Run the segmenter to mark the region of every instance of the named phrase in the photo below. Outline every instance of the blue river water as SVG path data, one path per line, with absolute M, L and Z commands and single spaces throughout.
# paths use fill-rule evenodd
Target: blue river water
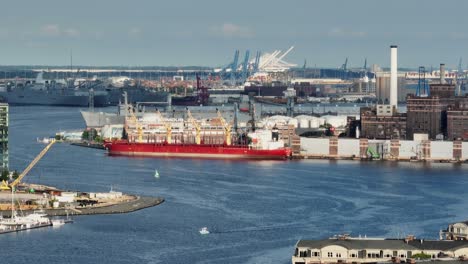
M 159 206 L 127 214 L 75 217 L 75 223 L 58 228 L 48 228 L 13 234 L 1 235 L 2 257 L 8 263 L 204 263 L 289 263 L 298 239 L 316 239 L 329 237 L 336 234 L 349 233 L 355 236 L 401 237 L 409 233 L 426 238 L 438 238 L 438 232 L 450 222 L 468 219 L 468 201 L 465 196 L 468 184 L 468 165 L 309 160 L 303 161 L 234 161 L 108 157 L 104 151 L 77 147 L 64 144 L 56 144 L 27 176 L 26 181 L 52 185 L 65 189 L 88 191 L 109 191 L 111 187 L 115 190 L 134 194 L 165 197 L 166 201 Z M 52 135 L 57 131 L 82 128 L 84 124 L 77 108 L 36 107 L 10 107 L 10 167 L 22 170 L 40 151 L 45 145 L 36 142 L 36 138 Z M 212 233 L 203 237 L 197 230 L 205 225 Z M 154 179 L 155 168 L 160 172 L 160 179 Z

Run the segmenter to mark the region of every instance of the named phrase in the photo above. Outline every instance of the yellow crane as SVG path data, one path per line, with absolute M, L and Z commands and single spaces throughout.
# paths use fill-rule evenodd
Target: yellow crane
M 136 142 L 142 142 L 143 140 L 143 130 L 142 126 L 138 120 L 134 112 L 134 108 L 131 106 L 129 106 L 128 111 L 132 120 L 135 124 L 137 128 L 138 141 Z
M 166 129 L 166 140 L 168 144 L 171 144 L 172 138 L 172 126 L 170 122 L 164 122 L 164 125 Z
M 193 117 L 190 111 L 190 110 L 187 109 L 187 113 L 189 122 L 191 122 L 195 129 L 196 133 L 195 142 L 197 145 L 201 144 L 201 128 L 197 121 Z
M 231 139 L 231 134 L 232 126 L 226 122 L 226 121 L 222 116 L 220 111 L 218 109 L 217 113 L 218 115 L 218 119 L 219 119 L 221 123 L 224 128 L 225 140 L 226 145 L 230 145 L 232 144 Z
M 164 125 L 166 129 L 166 141 L 169 145 L 171 143 L 172 139 L 172 125 L 170 121 L 164 121 L 164 118 L 159 110 L 158 111 L 157 109 L 156 114 L 160 119 L 161 121 Z
M 48 145 L 38 154 L 35 158 L 23 171 L 13 182 L 9 184 L 4 181 L 0 184 L 0 189 L 4 190 L 8 190 L 11 188 L 13 188 L 21 182 L 21 181 L 29 172 L 41 159 L 48 151 L 56 141 L 54 140 L 56 139 L 52 139 Z

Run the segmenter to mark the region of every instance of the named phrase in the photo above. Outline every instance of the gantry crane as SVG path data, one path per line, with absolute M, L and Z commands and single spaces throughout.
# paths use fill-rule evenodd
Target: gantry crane
M 189 122 L 194 126 L 196 133 L 195 142 L 197 145 L 201 144 L 201 128 L 197 121 L 193 117 L 189 109 L 187 109 L 187 114 Z
M 129 105 L 127 113 L 128 111 L 132 120 L 135 124 L 137 128 L 138 141 L 136 142 L 142 142 L 143 140 L 143 130 L 142 126 L 138 120 L 134 112 L 134 107 Z
M 9 184 L 4 181 L 0 184 L 0 189 L 4 190 L 8 190 L 18 185 L 21 181 L 29 172 L 41 159 L 48 151 L 56 141 L 54 140 L 56 139 L 52 139 L 48 145 L 38 154 L 35 158 L 23 171 L 13 182 Z
M 230 145 L 232 144 L 231 139 L 231 134 L 232 126 L 226 122 L 226 121 L 222 116 L 220 111 L 219 110 L 217 111 L 218 117 L 224 129 L 225 139 L 225 141 L 226 145 Z
M 172 138 L 172 126 L 170 122 L 164 122 L 164 123 L 166 130 L 166 140 L 168 144 L 171 144 Z
M 163 116 L 159 110 L 156 110 L 156 114 L 159 118 L 161 123 L 163 124 L 166 129 L 166 141 L 169 145 L 171 143 L 172 139 L 172 127 L 171 122 L 166 119 L 166 121 Z

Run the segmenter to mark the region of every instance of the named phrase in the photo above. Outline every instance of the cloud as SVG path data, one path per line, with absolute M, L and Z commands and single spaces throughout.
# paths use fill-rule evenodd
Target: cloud
M 367 36 L 367 32 L 361 31 L 357 31 L 347 30 L 340 28 L 333 28 L 326 34 L 330 37 L 345 38 L 359 38 Z
M 59 36 L 60 34 L 60 29 L 58 25 L 56 24 L 48 24 L 41 27 L 40 30 L 41 35 L 48 36 Z
M 48 37 L 58 37 L 60 36 L 71 37 L 75 38 L 80 36 L 80 31 L 74 28 L 69 28 L 61 29 L 61 27 L 57 24 L 46 24 L 41 27 L 39 31 L 40 35 Z
M 468 38 L 468 35 L 466 33 L 462 32 L 450 32 L 449 34 L 449 38 L 453 39 L 454 40 L 464 40 Z
M 223 25 L 219 26 L 215 26 L 211 28 L 211 32 L 219 36 L 233 38 L 249 38 L 254 36 L 254 32 L 249 28 L 230 23 L 224 23 Z
M 63 29 L 63 34 L 69 37 L 78 37 L 80 36 L 80 32 L 77 30 L 73 28 L 69 28 L 64 30 Z

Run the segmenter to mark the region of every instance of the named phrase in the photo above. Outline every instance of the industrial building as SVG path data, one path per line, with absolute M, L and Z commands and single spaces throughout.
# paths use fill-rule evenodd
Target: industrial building
M 385 95 L 381 92 L 377 91 L 380 97 L 380 101 L 384 101 L 386 104 L 379 104 L 372 108 L 361 108 L 361 137 L 372 139 L 406 139 L 406 130 L 407 118 L 405 114 L 398 113 L 397 109 L 398 103 L 398 85 L 397 62 L 397 46 L 393 45 L 390 47 L 391 51 L 391 65 L 390 76 L 386 76 L 389 82 L 389 85 L 385 85 L 379 84 L 379 78 L 377 74 L 377 90 L 385 88 Z
M 445 84 L 439 83 L 441 84 L 431 84 L 430 87 L 430 95 L 433 96 L 437 96 L 437 97 L 446 99 L 455 97 L 455 90 L 456 88 L 454 84 Z
M 347 91 L 351 87 L 353 83 L 349 81 L 340 79 L 320 79 L 296 78 L 291 80 L 291 85 L 296 91 L 297 97 L 306 97 L 310 96 L 313 97 L 317 97 L 326 96 L 330 94 L 335 94 L 341 91 Z
M 390 105 L 378 105 L 374 108 L 366 107 L 361 108 L 360 118 L 361 120 L 361 134 L 360 134 L 362 138 L 377 139 L 406 139 L 406 126 L 407 118 L 405 114 L 392 114 L 394 111 Z
M 448 162 L 468 162 L 468 142 L 456 141 L 430 141 L 423 137 L 416 138 L 415 140 L 409 140 L 391 139 L 387 140 L 362 138 L 356 139 L 334 137 L 312 138 L 306 138 L 302 137 L 300 142 L 301 146 L 300 156 L 304 158 L 335 159 L 367 159 L 371 156 L 375 159 L 389 160 L 408 161 Z
M 409 139 L 413 139 L 413 135 L 416 133 L 421 133 L 428 134 L 430 139 L 442 138 L 445 131 L 445 123 L 444 114 L 447 108 L 446 104 L 443 104 L 438 96 L 431 96 L 426 97 L 414 96 L 408 96 L 407 101 L 407 122 L 408 122 L 406 134 L 408 135 Z
M 464 141 L 468 140 L 468 97 L 457 97 L 454 104 L 448 107 L 447 114 L 447 139 L 452 140 L 464 140 Z
M 375 92 L 377 101 L 382 104 L 388 104 L 390 100 L 390 72 L 376 72 L 376 77 Z M 405 102 L 406 96 L 409 92 L 406 87 L 407 86 L 407 82 L 403 73 L 397 73 L 398 91 L 398 102 Z
M 455 96 L 456 92 L 456 85 L 451 83 L 446 83 L 447 74 L 445 72 L 445 64 L 440 64 L 439 83 L 431 84 L 429 91 L 420 92 L 415 96 L 408 96 L 407 103 L 407 134 L 411 140 L 414 133 L 423 133 L 428 134 L 428 139 L 444 139 L 455 140 L 459 139 L 464 140 L 468 139 L 468 107 L 468 97 Z M 422 81 L 425 82 L 425 72 Z
M 423 133 L 428 134 L 429 139 L 442 139 L 446 138 L 450 140 L 457 139 L 464 139 L 468 138 L 463 136 L 468 126 L 468 120 L 463 116 L 468 108 L 464 108 L 464 97 L 455 97 L 455 92 L 456 88 L 455 84 L 447 84 L 445 78 L 445 65 L 440 63 L 440 80 L 438 84 L 431 84 L 429 91 L 420 92 L 414 96 L 408 96 L 407 101 L 407 115 L 408 119 L 407 134 L 411 140 L 414 133 Z
M 384 101 L 385 104 L 381 104 L 372 109 L 366 108 L 361 109 L 361 136 L 365 138 L 373 139 L 413 139 L 415 134 L 428 134 L 428 139 L 435 140 L 435 139 L 442 140 L 446 138 L 452 140 L 457 139 L 468 140 L 468 109 L 465 97 L 455 96 L 456 85 L 451 83 L 446 83 L 445 64 L 440 64 L 439 83 L 431 84 L 428 90 L 424 68 L 420 66 L 418 89 L 415 94 L 408 95 L 406 99 L 407 105 L 407 111 L 406 115 L 397 112 L 397 102 L 402 101 L 400 98 L 402 94 L 406 96 L 406 93 L 402 93 L 399 88 L 404 86 L 399 81 L 399 77 L 397 73 L 397 46 L 391 46 L 391 69 L 390 73 L 377 74 L 377 97 L 380 102 Z

